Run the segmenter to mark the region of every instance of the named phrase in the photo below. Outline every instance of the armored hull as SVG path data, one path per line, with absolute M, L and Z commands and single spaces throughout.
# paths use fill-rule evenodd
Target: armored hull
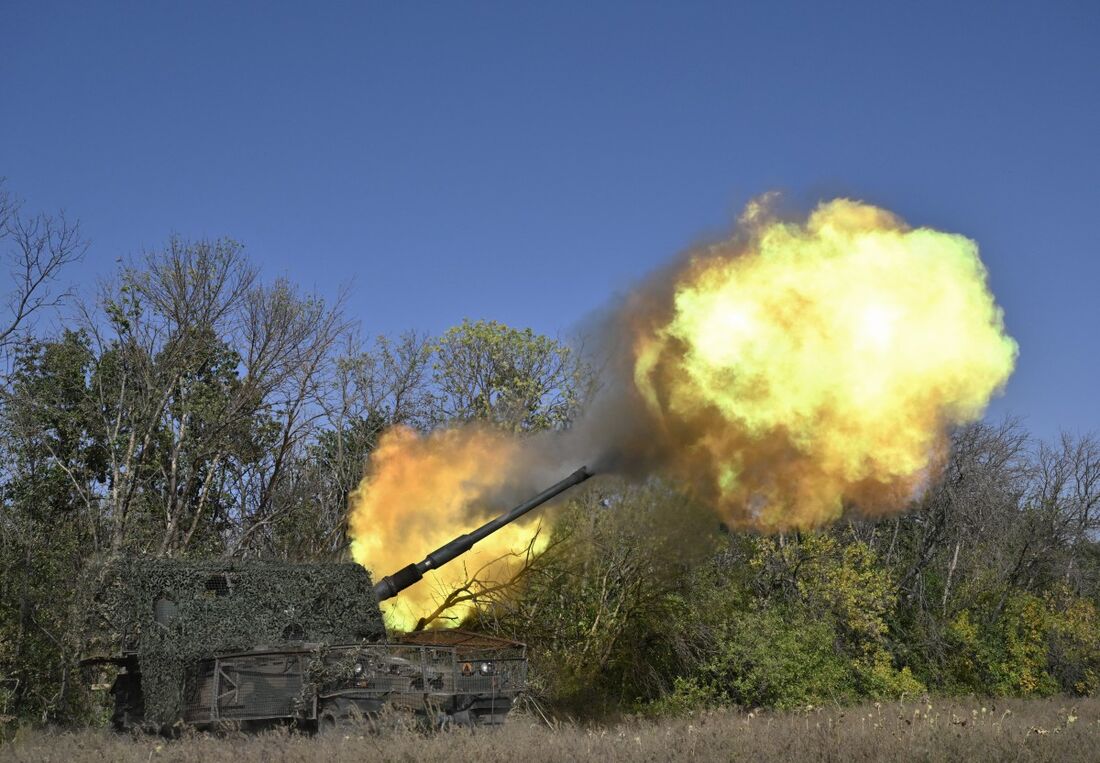
M 501 724 L 527 681 L 526 647 L 521 643 L 455 630 L 421 632 L 390 640 L 378 604 L 472 547 L 479 540 L 591 476 L 584 467 L 537 496 L 374 585 L 368 572 L 356 564 L 289 564 L 284 562 L 224 560 L 192 561 L 127 557 L 107 560 L 93 569 L 89 597 L 82 604 L 85 663 L 111 663 L 121 668 L 111 690 L 115 700 L 114 725 L 118 728 L 167 729 L 184 725 L 207 727 L 288 721 L 324 730 L 360 718 L 374 718 L 386 708 L 414 713 L 425 725 Z

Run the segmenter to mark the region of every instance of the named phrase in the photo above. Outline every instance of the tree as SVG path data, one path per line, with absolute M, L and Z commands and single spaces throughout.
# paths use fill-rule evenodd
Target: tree
M 71 650 L 64 627 L 67 598 L 72 586 L 57 587 L 57 579 L 75 579 L 74 552 L 86 542 L 94 520 L 71 506 L 66 468 L 93 476 L 98 470 L 93 448 L 79 436 L 79 394 L 87 364 L 86 338 L 69 332 L 51 349 L 37 343 L 30 337 L 36 318 L 70 296 L 69 290 L 57 286 L 62 269 L 83 256 L 86 248 L 77 224 L 63 215 L 25 214 L 22 201 L 5 190 L 0 179 L 0 263 L 11 277 L 3 297 L 6 312 L 0 316 L 0 488 L 0 716 L 8 714 L 48 719 L 72 713 L 77 702 L 71 684 Z M 50 417 L 38 427 L 20 402 L 34 396 L 50 403 Z M 50 458 L 50 450 L 61 452 L 64 462 L 56 463 Z
M 332 350 L 344 324 L 338 311 L 280 281 L 263 286 L 234 241 L 188 243 L 174 238 L 164 250 L 148 253 L 140 264 L 124 265 L 116 282 L 105 288 L 96 304 L 82 306 L 82 333 L 89 357 L 83 388 L 81 438 L 95 443 L 103 471 L 95 480 L 71 468 L 65 472 L 75 501 L 97 517 L 96 545 L 113 554 L 125 550 L 164 555 L 183 554 L 197 544 L 206 553 L 241 553 L 261 542 L 265 530 L 284 507 L 277 499 L 294 460 L 301 455 L 325 414 L 317 399 L 334 359 Z M 50 400 L 26 391 L 19 399 L 20 420 L 46 429 L 54 413 Z M 65 464 L 62 452 L 50 451 L 55 463 Z
M 248 454 L 232 451 L 239 447 L 249 448 L 259 395 L 237 377 L 242 355 L 230 342 L 257 276 L 243 259 L 239 245 L 229 241 L 189 243 L 174 238 L 163 251 L 147 253 L 141 266 L 123 265 L 116 282 L 105 286 L 96 303 L 82 307 L 84 329 L 91 339 L 95 361 L 89 377 L 88 392 L 95 415 L 89 426 L 103 445 L 108 468 L 106 485 L 83 485 L 84 500 L 99 502 L 108 521 L 109 549 L 113 554 L 125 549 L 168 554 L 189 546 L 219 492 L 223 463 L 234 456 L 247 460 Z
M 98 514 L 74 494 L 74 485 L 101 481 L 105 476 L 101 445 L 87 436 L 86 378 L 92 359 L 86 335 L 68 331 L 56 342 L 23 342 L 17 355 L 11 379 L 12 385 L 0 422 L 0 436 L 10 459 L 5 469 L 7 476 L 0 487 L 3 508 L 0 514 L 0 676 L 0 713 L 46 720 L 76 715 L 82 699 L 72 680 L 76 651 L 68 621 L 74 589 L 71 581 L 78 580 L 83 559 L 95 550 L 101 529 Z
M 367 460 L 384 428 L 398 424 L 426 430 L 431 426 L 434 398 L 428 386 L 427 373 L 432 347 L 427 337 L 410 331 L 396 338 L 379 336 L 368 349 L 354 330 L 343 333 L 337 354 L 324 375 L 319 378 L 316 404 L 321 414 L 318 427 L 289 466 L 287 478 L 282 481 L 276 501 L 280 507 L 280 516 L 270 529 L 269 550 L 280 556 L 297 559 L 342 558 L 348 544 L 346 520 L 349 496 L 361 481 Z
M 57 289 L 57 279 L 65 266 L 80 259 L 87 249 L 87 242 L 82 239 L 78 222 L 70 222 L 63 213 L 52 215 L 41 213 L 30 215 L 23 213 L 23 202 L 4 189 L 0 177 L 0 259 L 9 271 L 11 285 L 5 297 L 7 312 L 0 320 L 0 353 L 6 354 L 24 329 L 42 311 L 58 305 L 71 294 L 67 289 Z
M 568 423 L 576 413 L 586 369 L 579 357 L 561 342 L 535 333 L 530 329 L 517 330 L 495 321 L 466 321 L 446 332 L 436 345 L 433 380 L 439 392 L 438 411 L 441 419 L 490 421 L 508 429 L 525 432 L 561 427 Z

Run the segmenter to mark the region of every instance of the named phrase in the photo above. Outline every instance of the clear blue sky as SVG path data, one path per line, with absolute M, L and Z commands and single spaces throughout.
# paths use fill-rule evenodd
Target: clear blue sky
M 80 218 L 93 244 L 87 262 L 71 274 L 87 283 L 110 273 L 116 258 L 158 245 L 172 232 L 191 237 L 230 235 L 242 241 L 268 275 L 284 275 L 328 295 L 354 279 L 350 308 L 369 333 L 442 329 L 464 318 L 492 318 L 565 336 L 590 312 L 686 245 L 722 232 L 750 196 L 781 189 L 800 207 L 839 193 L 887 206 L 914 223 L 965 233 L 979 241 L 1010 330 L 1022 345 L 1019 369 L 993 413 L 1016 412 L 1039 434 L 1100 429 L 1100 299 L 1100 2 L 803 2 L 215 3 L 61 3 L 6 0 L 0 10 L 0 172 L 33 209 L 63 209 Z

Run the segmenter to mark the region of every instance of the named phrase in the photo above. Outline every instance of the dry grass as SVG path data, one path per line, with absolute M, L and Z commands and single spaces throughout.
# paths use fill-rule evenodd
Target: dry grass
M 702 760 L 810 760 L 841 761 L 924 760 L 1094 761 L 1100 759 L 1100 700 L 932 700 L 929 704 L 891 703 L 787 713 L 744 713 L 717 711 L 682 719 L 658 721 L 634 720 L 599 728 L 560 723 L 555 729 L 524 716 L 514 716 L 502 730 L 462 730 L 426 735 L 411 731 L 391 731 L 378 735 L 353 733 L 320 739 L 281 731 L 254 735 L 232 734 L 218 736 L 194 734 L 172 741 L 151 737 L 132 739 L 97 730 L 62 732 L 23 730 L 0 749 L 0 760 L 70 763 L 117 761 L 232 761 L 237 762 L 390 760 L 397 761 L 494 760 L 551 761 L 574 760 L 631 761 Z

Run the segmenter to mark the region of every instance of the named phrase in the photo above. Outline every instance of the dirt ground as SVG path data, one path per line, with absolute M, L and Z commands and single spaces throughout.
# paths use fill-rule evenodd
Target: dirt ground
M 120 736 L 103 730 L 60 731 L 21 729 L 0 748 L 0 760 L 70 763 L 121 761 L 239 762 L 388 760 L 397 761 L 519 760 L 524 762 L 577 760 L 628 761 L 707 760 L 942 761 L 1001 760 L 1024 761 L 1100 761 L 1100 699 L 1000 700 L 933 700 L 925 702 L 882 703 L 846 708 L 815 708 L 783 713 L 714 711 L 683 718 L 657 721 L 635 719 L 601 727 L 559 722 L 553 726 L 529 716 L 514 715 L 504 728 L 447 731 L 430 734 L 404 729 L 371 734 L 357 729 L 322 738 L 279 730 L 260 733 L 186 734 L 177 739 Z

